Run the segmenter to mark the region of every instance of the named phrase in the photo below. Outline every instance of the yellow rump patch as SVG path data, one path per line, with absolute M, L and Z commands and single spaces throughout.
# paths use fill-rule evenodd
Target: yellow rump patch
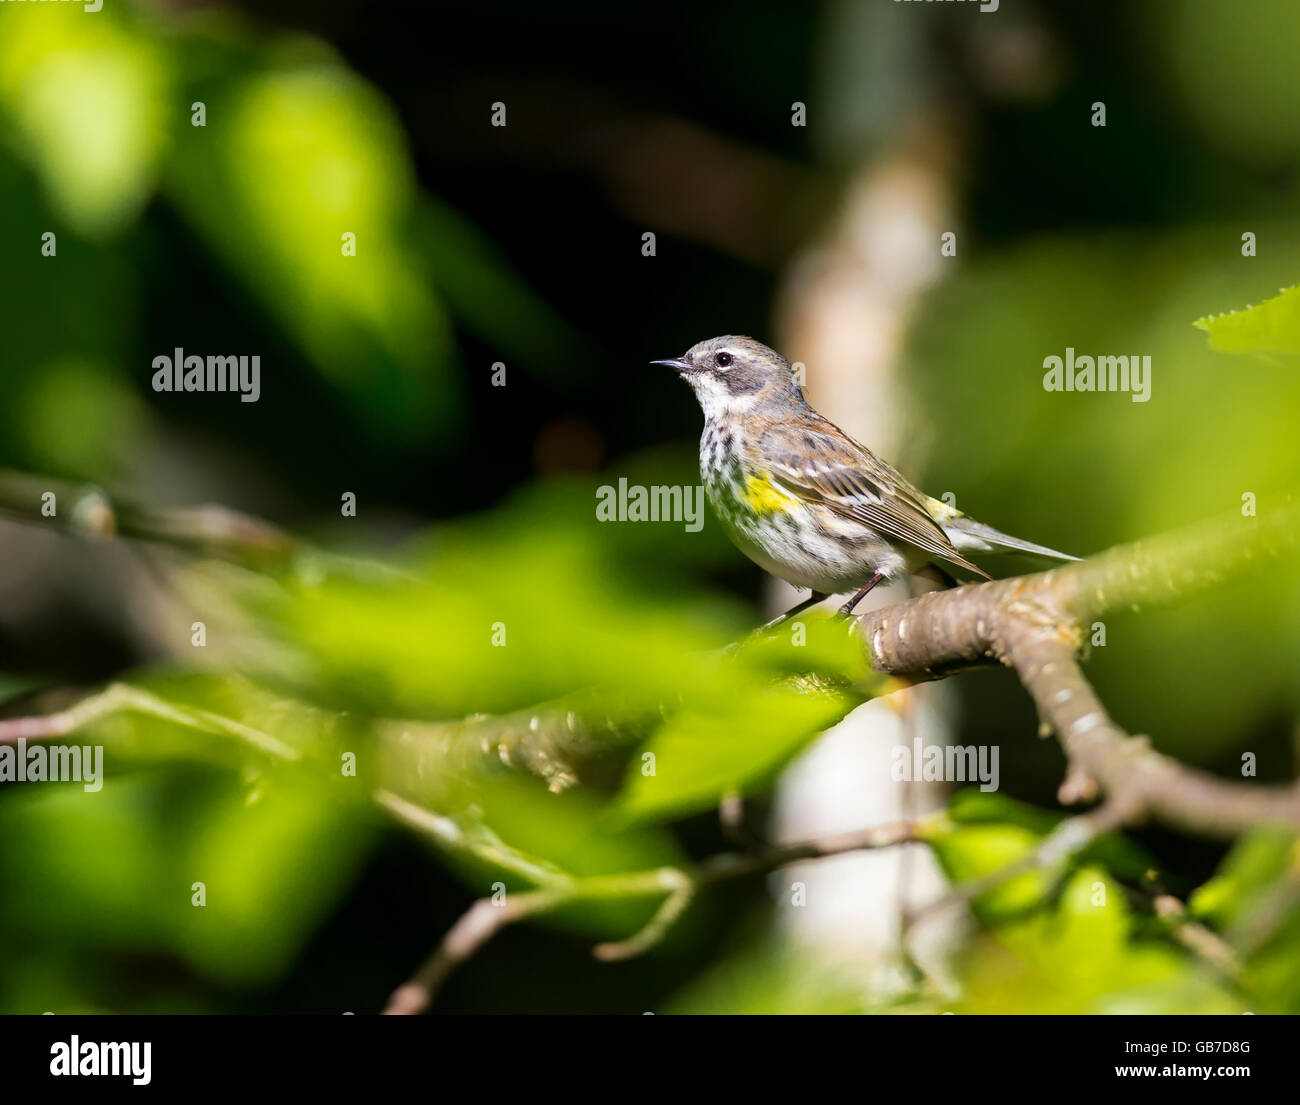
M 959 517 L 964 517 L 964 513 L 955 507 L 941 500 L 935 499 L 929 496 L 924 496 L 927 509 L 933 519 L 937 521 L 942 522 Z
M 746 475 L 743 499 L 757 514 L 784 513 L 798 502 L 792 495 L 777 486 L 764 476 L 754 475 Z

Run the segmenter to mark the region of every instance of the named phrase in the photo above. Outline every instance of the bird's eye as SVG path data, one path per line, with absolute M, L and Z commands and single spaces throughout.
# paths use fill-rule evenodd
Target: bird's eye
M 721 368 L 725 368 L 731 365 L 733 360 L 732 355 L 727 352 L 719 352 L 715 357 L 715 364 Z

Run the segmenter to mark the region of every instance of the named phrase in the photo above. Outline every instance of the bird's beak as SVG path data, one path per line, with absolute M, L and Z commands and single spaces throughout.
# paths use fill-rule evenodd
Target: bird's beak
M 649 363 L 656 365 L 661 365 L 673 368 L 680 374 L 684 374 L 688 372 L 693 371 L 694 367 L 689 361 L 681 358 L 674 359 L 654 360 Z

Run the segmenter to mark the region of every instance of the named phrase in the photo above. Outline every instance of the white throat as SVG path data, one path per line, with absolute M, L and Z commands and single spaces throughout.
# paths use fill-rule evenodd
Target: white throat
M 707 421 L 720 417 L 742 415 L 750 411 L 758 401 L 757 393 L 751 393 L 738 396 L 731 395 L 720 381 L 711 376 L 701 375 L 689 379 Z

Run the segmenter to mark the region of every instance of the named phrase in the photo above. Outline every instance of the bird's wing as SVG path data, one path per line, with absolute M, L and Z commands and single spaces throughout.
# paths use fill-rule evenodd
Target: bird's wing
M 757 452 L 772 473 L 773 480 L 805 500 L 821 503 L 839 514 L 988 579 L 989 575 L 962 556 L 926 509 L 924 496 L 895 470 L 827 423 L 827 429 L 784 425 L 772 426 L 761 436 Z

